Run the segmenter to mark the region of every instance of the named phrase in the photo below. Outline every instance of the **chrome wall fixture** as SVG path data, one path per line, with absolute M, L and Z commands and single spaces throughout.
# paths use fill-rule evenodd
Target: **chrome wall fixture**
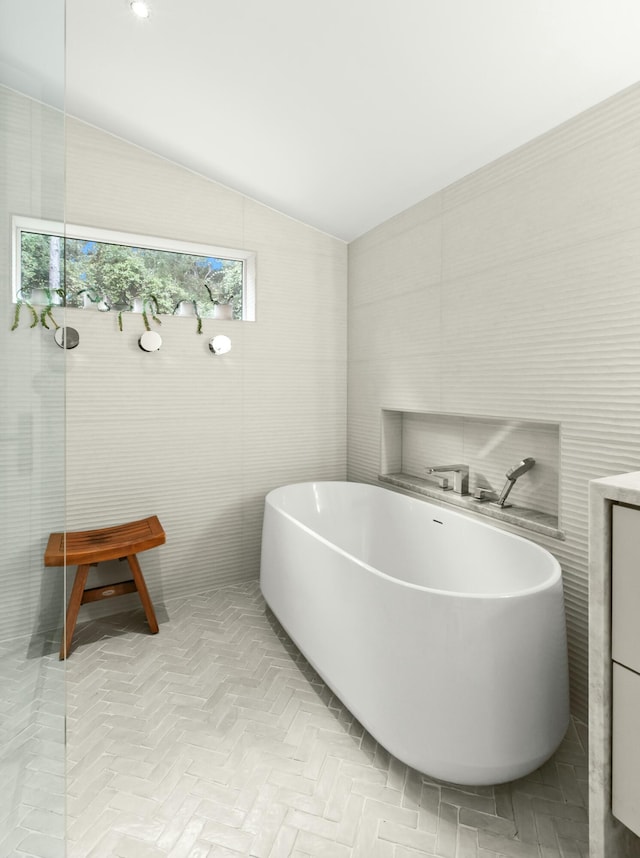
M 54 337 L 55 341 L 58 346 L 65 349 L 72 349 L 77 347 L 79 343 L 79 334 L 77 330 L 71 327 L 59 327 L 55 330 Z
M 77 347 L 79 343 L 79 334 L 76 329 L 69 327 L 60 327 L 55 330 L 54 337 L 55 341 L 58 346 L 65 349 L 72 349 Z M 138 345 L 140 349 L 146 352 L 154 352 L 159 350 L 162 345 L 162 338 L 156 331 L 145 331 L 138 339 Z M 231 341 L 229 337 L 225 335 L 215 335 L 209 342 L 209 349 L 215 355 L 224 355 L 231 351 Z
M 162 338 L 156 331 L 146 331 L 139 337 L 138 344 L 143 351 L 152 352 L 159 350 L 162 344 Z
M 209 342 L 209 348 L 214 355 L 222 355 L 228 353 L 231 349 L 231 341 L 229 337 L 225 335 L 216 335 Z

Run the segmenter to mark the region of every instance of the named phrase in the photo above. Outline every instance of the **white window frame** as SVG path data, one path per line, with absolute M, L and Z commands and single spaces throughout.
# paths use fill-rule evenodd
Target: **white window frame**
M 37 218 L 14 215 L 12 219 L 12 302 L 17 304 L 17 297 L 21 282 L 21 237 L 23 232 L 53 235 L 65 238 L 99 242 L 162 251 L 174 252 L 243 262 L 242 313 L 242 321 L 255 321 L 256 252 L 233 249 L 211 245 L 87 226 L 82 226 Z

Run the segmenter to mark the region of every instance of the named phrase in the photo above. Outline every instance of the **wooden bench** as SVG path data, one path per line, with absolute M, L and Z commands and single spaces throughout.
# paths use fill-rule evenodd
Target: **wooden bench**
M 66 614 L 66 623 L 60 650 L 60 659 L 65 659 L 69 653 L 80 607 L 87 603 L 135 592 L 139 595 L 151 633 L 156 634 L 159 630 L 154 610 L 137 557 L 138 553 L 165 543 L 167 537 L 156 515 L 147 518 L 117 526 L 85 531 L 51 533 L 44 556 L 45 566 L 49 567 L 78 565 Z M 133 578 L 110 585 L 85 589 L 88 574 L 90 567 L 104 561 L 127 558 Z

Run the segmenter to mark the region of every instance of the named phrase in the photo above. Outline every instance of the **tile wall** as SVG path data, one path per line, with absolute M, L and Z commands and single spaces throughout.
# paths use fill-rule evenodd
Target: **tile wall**
M 20 327 L 12 332 L 15 306 L 12 302 L 12 272 L 11 217 L 15 214 L 61 220 L 64 208 L 64 121 L 62 113 L 48 108 L 5 87 L 0 87 L 0 326 L 0 513 L 2 524 L 0 534 L 0 641 L 31 635 L 56 626 L 62 615 L 64 604 L 63 570 L 44 570 L 42 560 L 49 532 L 64 528 L 64 354 L 53 342 L 52 331 L 29 327 L 32 318 L 23 306 Z
M 162 348 L 157 353 L 143 353 L 136 343 L 143 330 L 141 317 L 125 313 L 122 333 L 118 331 L 116 314 L 68 310 L 69 323 L 80 332 L 80 346 L 68 355 L 67 367 L 67 447 L 68 529 L 105 526 L 157 513 L 167 533 L 167 544 L 140 557 L 160 620 L 163 600 L 181 594 L 203 591 L 225 582 L 257 576 L 264 494 L 278 485 L 312 479 L 345 478 L 346 466 L 346 246 L 341 242 L 157 156 L 71 118 L 67 125 L 67 222 L 256 251 L 257 255 L 257 322 L 204 322 L 204 333 L 199 337 L 193 318 L 162 317 Z M 207 343 L 217 332 L 229 335 L 233 348 L 227 356 L 213 357 Z M 115 609 L 108 601 L 83 608 L 83 612 L 122 610 L 135 596 L 119 598 Z M 119 573 L 104 566 L 103 579 Z
M 587 484 L 591 478 L 640 469 L 640 112 L 640 86 L 634 86 L 436 194 L 357 239 L 349 247 L 349 345 L 348 476 L 353 480 L 375 482 L 380 466 L 381 409 L 490 417 L 500 420 L 547 421 L 560 424 L 559 515 L 567 541 L 535 537 L 556 555 L 563 566 L 569 634 L 574 712 L 585 718 L 587 703 Z M 510 461 L 490 462 L 498 470 L 516 463 Z

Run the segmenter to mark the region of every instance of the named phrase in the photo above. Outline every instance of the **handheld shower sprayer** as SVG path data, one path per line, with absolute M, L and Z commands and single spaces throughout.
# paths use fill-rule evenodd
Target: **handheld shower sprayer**
M 520 462 L 506 473 L 506 481 L 499 498 L 493 503 L 503 508 L 512 506 L 506 503 L 507 498 L 517 479 L 523 474 L 530 470 L 536 463 L 534 458 L 527 457 Z

